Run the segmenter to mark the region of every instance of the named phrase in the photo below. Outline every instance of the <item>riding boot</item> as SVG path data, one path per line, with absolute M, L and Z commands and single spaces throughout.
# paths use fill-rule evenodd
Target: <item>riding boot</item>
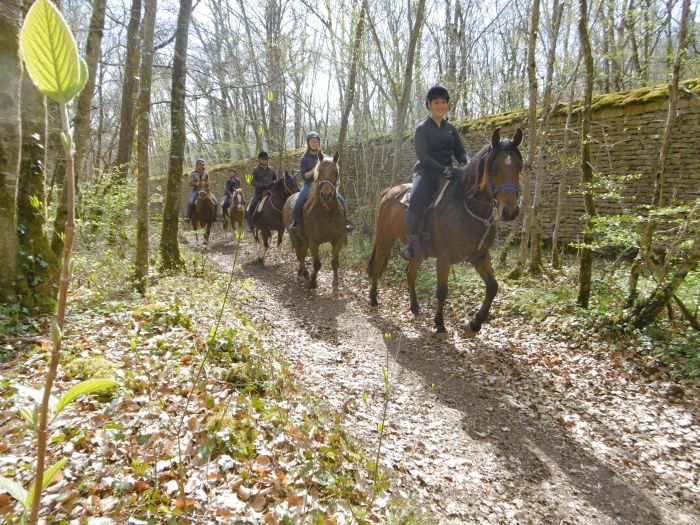
M 408 210 L 406 220 L 408 243 L 402 247 L 399 253 L 404 258 L 408 260 L 422 256 L 421 235 L 423 224 L 423 218 L 422 214 L 417 214 Z

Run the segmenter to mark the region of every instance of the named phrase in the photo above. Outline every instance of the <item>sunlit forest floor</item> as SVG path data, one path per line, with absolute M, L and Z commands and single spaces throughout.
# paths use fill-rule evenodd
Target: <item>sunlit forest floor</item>
M 154 269 L 147 297 L 133 294 L 129 280 L 132 270 L 130 244 L 80 238 L 68 315 L 65 349 L 56 390 L 60 392 L 79 379 L 114 376 L 123 386 L 107 394 L 83 399 L 52 424 L 52 455 L 71 459 L 63 474 L 47 490 L 45 506 L 51 521 L 104 517 L 99 523 L 176 523 L 185 516 L 193 522 L 308 523 L 692 523 L 699 519 L 698 343 L 679 321 L 665 319 L 645 333 L 625 332 L 617 322 L 622 294 L 614 284 L 624 280 L 623 269 L 596 280 L 593 307 L 583 312 L 575 306 L 575 266 L 513 283 L 499 275 L 500 289 L 492 310 L 492 320 L 475 340 L 466 339 L 461 323 L 481 302 L 484 287 L 472 269 L 460 265 L 452 272 L 446 317 L 450 339 L 440 343 L 431 336 L 435 274 L 427 263 L 419 278 L 419 295 L 426 318 L 415 321 L 408 310 L 403 262 L 394 257 L 380 287 L 380 307 L 372 310 L 366 302 L 367 283 L 360 271 L 369 248 L 367 239 L 355 234 L 343 253 L 340 291 L 330 289 L 330 262 L 325 259 L 318 291 L 309 291 L 295 277 L 296 265 L 287 244 L 272 249 L 264 266 L 255 261 L 256 249 L 247 233 L 238 249 L 234 236 L 216 229 L 209 250 L 203 250 L 185 230 L 187 268 L 182 274 L 161 276 Z M 17 385 L 40 388 L 46 357 L 48 321 L 3 310 L 0 475 L 29 482 L 34 436 L 17 413 L 23 398 Z M 16 509 L 8 497 L 0 494 L 0 511 L 11 519 Z M 689 282 L 685 297 L 697 296 L 697 283 Z

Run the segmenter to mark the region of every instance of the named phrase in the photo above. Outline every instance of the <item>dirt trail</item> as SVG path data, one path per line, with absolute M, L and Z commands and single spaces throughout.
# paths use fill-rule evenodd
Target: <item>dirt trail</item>
M 615 360 L 583 354 L 565 340 L 545 346 L 523 326 L 496 319 L 474 340 L 462 340 L 455 329 L 447 342 L 434 339 L 428 319 L 414 327 L 406 304 L 392 304 L 391 299 L 372 310 L 365 299 L 367 285 L 362 276 L 341 267 L 341 287 L 336 295 L 331 288 L 331 271 L 327 260 L 319 275 L 319 289 L 310 291 L 294 278 L 296 266 L 286 242 L 280 249 L 272 249 L 264 266 L 254 263 L 255 249 L 246 238 L 240 258 L 243 276 L 253 278 L 252 295 L 244 306 L 251 318 L 270 327 L 263 337 L 297 367 L 302 386 L 342 414 L 344 423 L 372 456 L 376 451 L 384 388 L 382 369 L 389 361 L 391 393 L 380 463 L 394 478 L 395 493 L 437 517 L 440 523 L 663 524 L 700 523 L 699 430 L 695 392 L 671 403 L 663 395 L 664 386 L 636 378 Z M 221 272 L 229 270 L 233 245 L 230 238 L 214 237 L 209 256 Z

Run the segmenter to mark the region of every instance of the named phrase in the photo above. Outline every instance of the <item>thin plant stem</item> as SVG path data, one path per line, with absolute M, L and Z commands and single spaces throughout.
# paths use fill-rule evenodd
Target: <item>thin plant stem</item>
M 49 365 L 40 411 L 39 428 L 37 434 L 37 462 L 34 491 L 34 497 L 29 522 L 36 525 L 40 507 L 47 450 L 49 401 L 53 384 L 56 377 L 60 356 L 69 283 L 71 276 L 71 257 L 74 234 L 74 173 L 73 146 L 67 109 L 65 103 L 60 103 L 60 112 L 63 131 L 63 143 L 66 159 L 66 196 L 67 216 L 62 268 L 58 297 L 58 307 L 55 321 L 52 327 L 52 347 Z

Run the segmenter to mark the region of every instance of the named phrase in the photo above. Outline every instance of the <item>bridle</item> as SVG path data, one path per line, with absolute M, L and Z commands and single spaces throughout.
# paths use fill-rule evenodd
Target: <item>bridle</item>
M 465 209 L 470 216 L 485 227 L 484 233 L 476 249 L 480 250 L 488 235 L 492 226 L 499 220 L 498 214 L 493 214 L 498 205 L 496 197 L 501 191 L 514 191 L 516 194 L 516 200 L 520 198 L 522 189 L 521 185 L 512 183 L 504 184 L 494 188 L 491 181 L 491 172 L 489 168 L 499 151 L 509 151 L 516 155 L 522 162 L 522 157 L 517 149 L 509 147 L 494 150 L 493 146 L 489 145 L 484 158 L 480 160 L 476 178 L 473 186 L 468 191 L 463 204 Z M 479 216 L 470 209 L 468 205 L 469 200 L 473 198 L 479 190 L 483 190 L 485 186 L 491 195 L 492 199 L 490 205 L 490 209 L 486 218 Z

